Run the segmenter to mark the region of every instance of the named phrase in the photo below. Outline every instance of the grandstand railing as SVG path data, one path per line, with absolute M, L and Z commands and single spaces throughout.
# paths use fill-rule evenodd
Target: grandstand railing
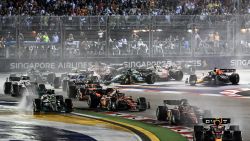
M 198 15 L 191 16 L 183 15 L 172 15 L 154 16 L 150 15 L 144 16 L 137 15 L 133 16 L 118 16 L 64 16 L 60 17 L 54 16 L 4 16 L 0 17 L 0 57 L 3 58 L 60 58 L 103 57 L 116 57 L 139 56 L 153 57 L 156 56 L 210 56 L 219 55 L 223 56 L 232 55 L 249 55 L 250 51 L 250 15 L 222 15 L 218 16 Z M 47 32 L 50 42 L 44 42 L 42 37 Z M 55 43 L 52 37 L 57 35 L 59 39 Z M 40 40 L 38 35 L 41 35 Z

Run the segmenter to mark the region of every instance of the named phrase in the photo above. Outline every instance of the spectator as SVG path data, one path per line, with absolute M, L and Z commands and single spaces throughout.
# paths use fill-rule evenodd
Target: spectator
M 48 35 L 46 31 L 42 37 L 43 42 L 48 43 L 50 42 L 49 36 Z
M 41 42 L 42 40 L 42 34 L 40 33 L 38 33 L 35 38 L 36 42 Z
M 74 41 L 74 37 L 73 34 L 69 34 L 68 38 L 67 39 L 68 42 L 73 42 Z
M 58 32 L 55 32 L 52 37 L 52 43 L 59 43 L 59 37 L 57 33 Z
M 49 15 L 56 15 L 60 16 L 65 15 L 77 16 L 100 15 L 142 15 L 147 15 L 152 14 L 157 15 L 161 14 L 162 15 L 166 14 L 164 11 L 168 8 L 169 13 L 182 14 L 201 14 L 201 9 L 207 9 L 209 12 L 209 14 L 224 14 L 221 10 L 232 11 L 229 13 L 234 14 L 238 12 L 247 13 L 248 9 L 249 1 L 240 1 L 233 0 L 235 1 L 226 0 L 228 1 L 220 0 L 158 0 L 94 0 L 96 1 L 88 0 L 51 0 L 40 1 L 38 0 L 32 0 L 28 1 L 22 0 L 10 0 L 8 1 L 1 1 L 0 6 L 0 11 L 1 15 L 6 15 L 10 16 L 19 15 L 28 15 L 32 16 Z M 42 19 L 42 23 L 45 27 L 47 23 L 47 18 Z

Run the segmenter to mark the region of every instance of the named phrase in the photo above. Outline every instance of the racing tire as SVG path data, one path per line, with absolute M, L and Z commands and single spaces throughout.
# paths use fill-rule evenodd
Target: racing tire
M 69 113 L 73 111 L 73 104 L 71 99 L 65 99 L 65 113 Z
M 11 92 L 11 96 L 15 97 L 20 96 L 20 94 L 19 85 L 17 84 L 12 84 Z
M 68 98 L 76 98 L 77 92 L 76 86 L 72 85 L 70 86 L 68 86 L 67 93 Z
M 61 112 L 63 109 L 64 106 L 65 108 L 65 104 L 63 100 L 63 96 L 61 95 L 56 95 L 57 108 L 57 112 Z
M 55 77 L 53 83 L 54 88 L 57 89 L 60 87 L 60 77 Z
M 174 75 L 175 75 L 174 78 L 176 81 L 181 81 L 182 80 L 184 75 L 182 71 L 178 70 L 177 70 Z
M 68 80 L 63 80 L 62 83 L 62 87 L 63 91 L 66 91 L 67 90 Z
M 154 74 L 150 74 L 146 76 L 145 80 L 147 84 L 154 84 L 156 80 L 156 76 Z
M 141 97 L 137 98 L 137 103 L 139 107 L 138 106 L 139 111 L 145 111 L 146 110 L 148 106 L 147 107 L 147 102 L 145 97 Z
M 55 76 L 56 76 L 55 73 L 49 73 L 47 77 L 47 80 L 49 84 L 53 84 Z
M 241 131 L 234 131 L 233 133 L 233 137 L 232 141 L 242 141 L 242 138 Z
M 4 94 L 10 94 L 11 92 L 11 87 L 12 83 L 10 82 L 5 82 L 4 85 Z
M 89 108 L 97 108 L 97 106 L 98 106 L 100 101 L 99 100 L 97 96 L 93 94 L 90 94 L 89 99 L 88 97 L 88 102 L 87 102 L 89 106 Z
M 234 73 L 229 76 L 230 83 L 231 81 L 233 85 L 237 85 L 239 83 L 240 79 L 240 77 L 238 73 Z
M 194 132 L 201 131 L 205 130 L 204 129 L 204 126 L 200 125 L 194 125 Z
M 181 121 L 178 117 L 179 117 L 178 114 L 178 112 L 176 111 L 172 111 L 172 116 L 170 120 L 171 120 L 170 123 L 172 125 L 180 125 Z
M 35 99 L 33 102 L 33 112 L 36 113 L 40 113 L 42 109 L 42 105 L 40 104 L 42 104 L 41 99 Z
M 190 75 L 189 78 L 189 84 L 192 86 L 196 85 L 197 81 L 197 76 L 195 75 Z
M 166 121 L 167 117 L 167 112 L 168 108 L 165 106 L 158 106 L 157 110 L 156 111 L 156 116 L 158 121 Z
M 203 138 L 203 133 L 204 127 L 201 125 L 194 125 L 194 131 L 193 140 L 196 141 L 205 141 L 203 140 L 204 136 Z
M 193 140 L 194 141 L 204 141 L 204 136 L 202 131 L 194 131 Z

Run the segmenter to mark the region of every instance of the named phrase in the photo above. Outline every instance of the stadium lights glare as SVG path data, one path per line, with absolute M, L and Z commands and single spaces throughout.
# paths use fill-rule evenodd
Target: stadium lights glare
M 192 33 L 192 29 L 188 29 L 187 32 Z
M 245 28 L 241 28 L 241 30 L 239 30 L 243 33 L 246 33 L 247 31 L 247 29 Z

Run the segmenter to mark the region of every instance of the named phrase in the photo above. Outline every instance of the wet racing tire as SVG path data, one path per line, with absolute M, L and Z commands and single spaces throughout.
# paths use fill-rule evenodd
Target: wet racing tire
M 65 112 L 68 113 L 72 112 L 73 110 L 73 104 L 71 99 L 65 99 Z
M 88 102 L 89 108 L 97 108 L 97 106 L 98 106 L 100 101 L 99 100 L 99 99 L 96 95 L 92 94 L 91 93 L 88 99 Z
M 15 97 L 20 96 L 20 94 L 19 85 L 17 84 L 12 84 L 11 92 L 11 96 Z
M 233 133 L 233 137 L 232 141 L 242 141 L 242 138 L 241 131 L 234 131 Z
M 204 141 L 204 138 L 203 133 L 204 127 L 201 125 L 194 125 L 194 131 L 193 140 L 196 141 Z
M 146 76 L 145 80 L 147 84 L 154 84 L 156 80 L 156 76 L 154 74 L 150 74 Z
M 72 85 L 70 85 L 69 87 L 68 85 L 67 94 L 68 98 L 76 98 L 77 92 L 76 86 Z
M 42 109 L 42 104 L 41 106 L 42 102 L 41 104 L 41 99 L 35 99 L 33 102 L 33 112 L 36 113 L 40 113 Z
M 139 111 L 145 111 L 147 108 L 148 107 L 147 102 L 145 97 L 140 97 L 137 99 L 137 103 Z
M 60 87 L 60 77 L 55 77 L 53 83 L 54 88 L 57 89 Z
M 167 117 L 167 110 L 168 110 L 166 106 L 158 106 L 157 111 L 156 109 L 156 114 L 157 120 L 162 121 L 166 121 Z
M 183 78 L 183 72 L 179 70 L 178 69 L 175 73 L 175 75 L 174 79 L 177 81 L 181 81 Z
M 237 85 L 239 83 L 240 77 L 238 73 L 234 73 L 232 74 L 231 74 L 229 78 L 230 79 L 230 83 L 231 81 L 233 85 Z
M 11 92 L 11 87 L 12 83 L 10 82 L 5 82 L 4 85 L 4 94 L 10 94 Z
M 170 124 L 174 125 L 178 125 L 182 122 L 181 121 L 179 118 L 179 112 L 177 111 L 173 111 L 172 109 L 172 115 L 171 119 Z M 187 119 L 186 118 L 186 120 L 187 120 Z

